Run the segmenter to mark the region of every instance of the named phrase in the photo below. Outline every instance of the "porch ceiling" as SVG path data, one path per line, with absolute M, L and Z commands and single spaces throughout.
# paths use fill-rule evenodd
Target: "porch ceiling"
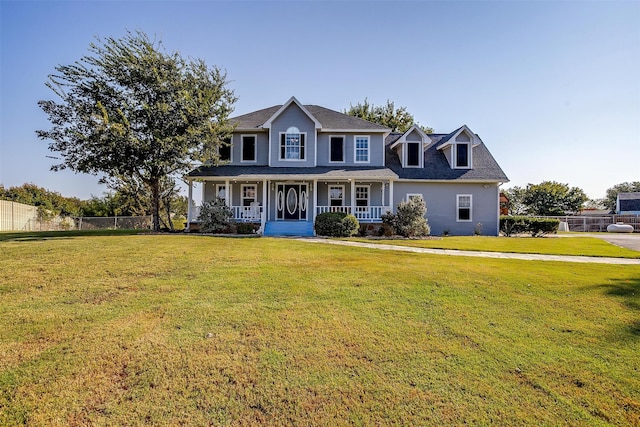
M 353 167 L 347 168 L 325 167 L 316 167 L 312 168 L 306 167 L 280 167 L 256 166 L 251 167 L 239 166 L 221 166 L 217 167 L 201 167 L 190 172 L 186 177 L 198 180 L 217 179 L 223 178 L 255 180 L 258 179 L 279 180 L 306 179 L 329 179 L 333 180 L 342 179 L 397 179 L 398 175 L 389 168 L 381 167 Z

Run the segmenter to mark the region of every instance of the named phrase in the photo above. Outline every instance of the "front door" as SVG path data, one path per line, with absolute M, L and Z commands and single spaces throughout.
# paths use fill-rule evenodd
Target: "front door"
M 276 211 L 278 220 L 306 220 L 307 218 L 308 197 L 307 184 L 277 184 L 276 201 Z

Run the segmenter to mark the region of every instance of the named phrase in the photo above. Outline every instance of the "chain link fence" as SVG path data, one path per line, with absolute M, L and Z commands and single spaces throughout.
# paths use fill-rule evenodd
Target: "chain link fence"
M 602 216 L 558 216 L 540 217 L 543 218 L 555 218 L 562 222 L 568 223 L 568 231 L 575 232 L 607 232 L 607 226 L 611 224 L 622 223 L 632 225 L 635 233 L 640 232 L 640 215 L 604 215 Z

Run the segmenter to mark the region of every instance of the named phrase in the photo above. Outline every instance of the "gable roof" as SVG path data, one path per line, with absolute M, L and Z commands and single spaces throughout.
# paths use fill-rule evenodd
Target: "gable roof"
M 469 129 L 467 125 L 463 125 L 457 129 L 440 140 L 437 149 L 439 150 L 444 148 L 452 144 L 453 144 L 452 139 L 454 141 L 457 136 L 464 131 L 472 138 L 471 142 L 474 147 L 477 145 L 476 138 L 479 139 L 478 135 L 477 135 Z
M 276 111 L 262 126 L 266 128 L 270 128 L 272 123 L 280 114 L 286 110 L 293 104 L 297 105 L 303 112 L 306 115 L 313 121 L 316 129 L 318 129 L 322 127 L 319 121 L 308 111 L 306 107 L 301 104 L 293 95 L 289 100 Z
M 396 140 L 392 143 L 389 148 L 394 149 L 399 143 L 406 142 L 406 138 L 414 131 L 417 131 L 422 138 L 423 142 L 427 142 L 428 145 L 431 141 L 420 127 L 414 124 Z M 411 142 L 416 142 L 415 140 Z
M 314 105 L 301 105 L 293 96 L 288 102 L 283 105 L 278 105 L 259 110 L 242 115 L 230 118 L 231 123 L 236 125 L 236 130 L 249 130 L 258 131 L 269 127 L 271 122 L 293 103 L 299 106 L 309 117 L 316 124 L 316 128 L 326 132 L 335 131 L 351 131 L 355 132 L 362 131 L 385 133 L 390 132 L 390 129 L 378 124 L 374 123 L 320 106 Z
M 508 178 L 479 137 L 474 134 L 477 139 L 478 143 L 473 145 L 473 169 L 452 169 L 444 154 L 439 148 L 443 145 L 442 141 L 447 141 L 459 132 L 463 127 L 449 134 L 430 134 L 426 135 L 434 142 L 427 146 L 424 155 L 424 164 L 422 168 L 403 168 L 399 156 L 391 147 L 403 134 L 397 133 L 391 133 L 385 140 L 386 149 L 385 156 L 387 166 L 398 175 L 400 179 L 407 179 L 445 181 L 476 181 L 499 182 L 509 182 Z

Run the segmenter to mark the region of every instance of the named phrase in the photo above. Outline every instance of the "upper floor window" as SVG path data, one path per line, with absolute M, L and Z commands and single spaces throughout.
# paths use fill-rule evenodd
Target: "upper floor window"
M 455 147 L 456 149 L 456 159 L 455 164 L 457 168 L 466 168 L 470 167 L 470 155 L 469 150 L 471 145 L 467 143 L 456 143 Z
M 344 136 L 330 136 L 330 162 L 344 162 Z
M 241 143 L 242 147 L 241 146 L 242 155 L 241 162 L 256 162 L 256 135 L 242 135 L 241 139 Z
M 242 191 L 242 206 L 251 206 L 251 203 L 256 202 L 257 191 L 256 190 L 256 185 L 242 185 L 241 189 Z
M 407 161 L 406 165 L 415 167 L 420 165 L 420 143 L 416 142 L 406 143 L 407 153 Z
M 369 163 L 369 136 L 355 136 L 355 163 Z
M 301 133 L 297 127 L 289 127 L 285 133 L 281 133 L 280 150 L 280 160 L 305 160 L 305 134 Z
M 218 148 L 219 160 L 224 162 L 231 161 L 231 140 L 229 139 L 225 139 L 223 143 Z

